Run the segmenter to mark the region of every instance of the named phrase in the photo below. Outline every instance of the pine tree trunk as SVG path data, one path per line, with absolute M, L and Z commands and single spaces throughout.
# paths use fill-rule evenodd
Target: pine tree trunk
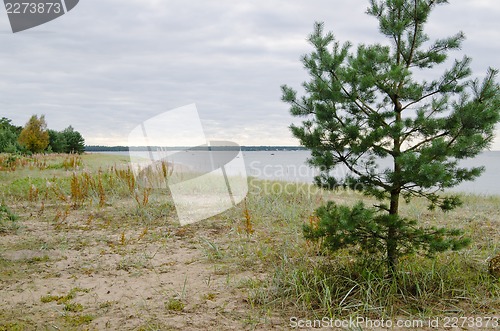
M 391 193 L 389 214 L 391 216 L 397 216 L 399 212 L 399 201 L 401 189 L 400 177 L 402 170 L 397 158 L 401 153 L 401 141 L 400 134 L 394 135 L 394 146 L 393 150 L 394 164 L 394 176 L 396 180 L 393 184 L 394 185 L 390 193 Z M 397 228 L 390 220 L 387 235 L 387 266 L 391 277 L 395 274 L 398 258 L 397 245 L 398 247 L 397 236 Z M 396 126 L 399 127 L 402 122 L 402 106 L 397 95 L 393 95 L 392 98 L 394 105 L 395 118 Z
M 397 247 L 397 231 L 396 227 L 392 224 L 390 224 L 388 229 L 387 238 L 387 262 L 388 270 L 391 276 L 395 273 L 398 260 Z M 391 198 L 389 214 L 392 215 L 398 215 L 399 203 L 399 192 L 393 191 L 391 194 Z

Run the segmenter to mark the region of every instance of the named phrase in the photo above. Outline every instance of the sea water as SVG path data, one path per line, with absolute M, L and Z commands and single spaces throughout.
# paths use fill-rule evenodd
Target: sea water
M 307 164 L 307 160 L 310 156 L 310 152 L 305 150 L 291 151 L 281 151 L 243 151 L 241 156 L 244 160 L 248 176 L 262 179 L 286 181 L 290 182 L 313 183 L 315 175 L 318 175 L 318 170 L 311 167 Z M 468 167 L 475 167 L 484 166 L 485 170 L 481 176 L 474 181 L 470 182 L 464 182 L 449 191 L 477 194 L 480 195 L 500 195 L 500 151 L 486 151 L 474 158 L 461 161 L 459 166 Z M 342 177 L 348 174 L 347 167 L 340 166 L 332 172 L 338 177 Z M 388 167 L 391 163 L 380 161 L 380 168 Z M 128 152 L 103 152 L 110 154 L 128 155 Z M 135 155 L 140 154 L 148 158 L 148 152 L 134 152 Z

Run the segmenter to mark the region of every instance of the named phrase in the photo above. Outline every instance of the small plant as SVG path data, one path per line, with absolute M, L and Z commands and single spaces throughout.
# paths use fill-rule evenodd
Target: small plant
M 0 204 L 0 233 L 8 233 L 14 231 L 19 227 L 16 221 L 18 220 L 18 216 L 11 211 L 6 205 L 2 204 Z
M 203 295 L 203 299 L 209 301 L 213 301 L 215 300 L 217 295 L 215 293 L 211 292 Z
M 305 225 L 307 229 L 309 229 L 312 231 L 317 231 L 319 227 L 320 220 L 318 216 L 315 214 L 309 216 L 307 225 Z M 318 238 L 313 240 L 309 239 L 306 238 L 306 246 L 309 247 L 312 245 L 316 245 L 316 248 L 319 248 L 321 245 L 321 239 Z
M 489 262 L 489 271 L 491 275 L 497 278 L 500 278 L 500 254 L 491 259 Z
M 72 155 L 65 158 L 62 163 L 62 167 L 66 170 L 72 169 L 76 169 L 82 165 L 82 161 L 80 157 L 75 155 Z
M 207 247 L 205 251 L 208 257 L 209 258 L 213 260 L 219 260 L 223 258 L 224 257 L 224 253 L 217 244 L 208 240 L 204 238 L 200 238 L 206 246 Z
M 100 304 L 99 303 L 99 308 L 102 309 L 112 308 L 111 307 L 118 302 L 115 301 L 106 301 L 104 302 Z
M 96 183 L 95 185 L 95 181 L 93 178 L 88 172 L 85 172 L 82 174 L 83 178 L 83 185 L 88 188 L 90 189 L 94 189 L 95 191 Z
M 122 232 L 120 238 L 120 243 L 123 247 L 126 243 L 126 237 L 125 232 Z
M 99 205 L 100 207 L 104 207 L 106 202 L 106 192 L 105 192 L 101 177 L 102 173 L 100 169 L 99 171 L 98 178 L 98 189 L 99 201 Z
M 86 191 L 88 187 L 84 184 L 84 181 L 80 181 L 80 180 L 76 173 L 74 172 L 72 176 L 70 185 L 71 191 L 71 198 L 73 202 L 75 207 L 76 207 L 82 204 L 84 200 L 87 195 Z
M 29 189 L 28 196 L 28 201 L 32 202 L 37 200 L 38 198 L 39 192 L 38 188 L 34 185 L 32 184 Z
M 2 203 L 1 205 L 0 203 L 0 220 L 4 220 L 15 221 L 18 219 L 18 216 L 11 211 L 7 206 Z
M 169 163 L 165 161 L 162 161 L 161 164 L 162 173 L 165 180 L 166 179 L 172 175 L 173 171 L 173 167 L 171 167 Z
M 66 315 L 65 318 L 66 322 L 69 326 L 76 327 L 83 325 L 85 325 L 90 323 L 96 318 L 92 315 Z
M 74 303 L 68 302 L 69 303 L 65 303 L 63 310 L 71 312 L 80 312 L 84 309 L 82 305 L 78 303 Z
M 34 264 L 44 262 L 48 262 L 50 259 L 51 258 L 47 255 L 43 255 L 45 256 L 39 256 L 30 258 L 26 260 L 26 263 L 29 264 Z
M 116 176 L 126 183 L 130 193 L 134 193 L 136 185 L 135 176 L 129 166 L 127 169 L 118 169 L 115 165 L 114 169 L 115 173 Z
M 139 234 L 138 240 L 142 240 L 148 233 L 149 229 L 148 231 L 148 227 L 144 228 L 140 235 Z
M 244 230 L 248 236 L 254 233 L 254 231 L 252 223 L 252 218 L 251 216 L 248 208 L 246 199 L 245 198 L 244 204 L 244 208 L 243 213 L 245 218 L 244 229 Z
M 68 200 L 67 196 L 65 194 L 61 189 L 59 186 L 54 183 L 48 183 L 48 185 L 54 193 L 56 197 L 60 200 L 64 202 L 67 202 Z
M 151 188 L 144 188 L 142 192 L 142 195 L 139 194 L 139 190 L 136 190 L 134 196 L 135 199 L 138 205 L 144 207 L 149 203 L 149 197 L 151 192 Z
M 0 156 L 0 171 L 4 170 L 9 171 L 15 171 L 16 167 L 19 163 L 19 159 L 16 155 L 12 154 L 8 154 L 7 156 Z
M 66 221 L 69 215 L 70 211 L 70 207 L 71 206 L 67 205 L 64 211 L 59 210 L 58 209 L 56 214 L 54 217 L 53 221 L 57 223 L 58 227 L 59 226 Z
M 165 308 L 171 311 L 174 311 L 179 312 L 183 310 L 185 306 L 183 302 L 181 300 L 173 298 L 170 298 L 165 304 Z
M 90 290 L 77 287 L 75 287 L 69 291 L 67 295 L 58 296 L 56 295 L 50 295 L 42 296 L 41 298 L 41 302 L 46 303 L 56 301 L 58 305 L 59 304 L 65 304 L 65 305 L 69 303 L 69 301 L 75 298 L 77 293 L 80 292 L 86 293 L 90 292 Z
M 63 298 L 63 296 L 47 295 L 46 296 L 42 296 L 40 300 L 41 300 L 42 303 L 49 303 L 54 301 L 58 301 Z
M 85 223 L 86 223 L 87 226 L 90 226 L 92 224 L 92 220 L 93 221 L 95 216 L 92 214 L 90 215 L 89 215 Z

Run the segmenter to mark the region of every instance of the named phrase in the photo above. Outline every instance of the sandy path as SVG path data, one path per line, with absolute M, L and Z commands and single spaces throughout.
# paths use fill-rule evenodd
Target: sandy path
M 149 229 L 146 235 L 139 229 L 124 231 L 122 235 L 98 226 L 87 226 L 77 218 L 66 221 L 67 226 L 57 229 L 34 216 L 23 222 L 23 228 L 14 235 L 0 237 L 0 256 L 3 261 L 3 273 L 16 269 L 0 285 L 0 304 L 2 316 L 11 322 L 37 329 L 116 330 L 226 330 L 259 329 L 252 320 L 253 316 L 246 301 L 246 294 L 240 289 L 241 282 L 254 276 L 250 273 L 224 269 L 211 259 L 204 242 L 230 240 L 223 227 L 204 228 L 201 224 L 195 228 L 159 227 Z M 57 297 L 67 296 L 73 290 L 75 296 L 65 302 L 57 302 Z M 56 298 L 52 301 L 42 303 L 42 298 L 51 295 Z M 92 316 L 92 320 L 85 322 L 81 320 L 82 316 Z

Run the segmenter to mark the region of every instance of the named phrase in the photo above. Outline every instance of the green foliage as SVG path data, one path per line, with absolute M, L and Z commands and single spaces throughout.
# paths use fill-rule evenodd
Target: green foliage
M 264 284 L 255 284 L 250 292 L 250 303 L 264 305 L 267 310 L 291 306 L 295 315 L 303 314 L 311 318 L 320 318 L 324 316 L 347 319 L 351 316 L 368 316 L 372 319 L 398 318 L 402 316 L 415 316 L 419 319 L 441 317 L 444 311 L 458 311 L 468 312 L 485 306 L 481 301 L 491 299 L 486 309 L 493 312 L 498 310 L 500 289 L 500 284 L 482 270 L 482 266 L 462 256 L 443 254 L 433 260 L 413 256 L 401 261 L 397 268 L 397 273 L 391 278 L 385 277 L 384 265 L 373 259 L 354 261 L 341 256 L 330 262 L 319 264 L 309 257 L 290 259 L 278 266 L 270 279 L 264 281 Z
M 449 51 L 460 49 L 464 36 L 462 32 L 448 38 L 432 41 L 423 31 L 432 10 L 447 1 L 371 0 L 367 13 L 378 19 L 380 32 L 388 38 L 389 44 L 359 45 L 353 53 L 351 43 L 340 44 L 331 33 L 324 33 L 322 24 L 318 22 L 308 40 L 314 47 L 313 53 L 303 56 L 302 61 L 312 80 L 304 83 L 305 96 L 299 98 L 296 91 L 287 85 L 282 86 L 283 100 L 291 105 L 291 114 L 304 119 L 301 125 L 291 125 L 291 131 L 312 153 L 310 164 L 320 168 L 322 173 L 315 179 L 318 185 L 330 188 L 341 186 L 357 189 L 380 200 L 378 208 L 392 216 L 398 215 L 400 196 L 409 202 L 413 197 L 423 197 L 429 201 L 429 208 L 441 207 L 445 212 L 461 204 L 458 197 L 442 197 L 437 193 L 466 181 L 474 180 L 484 171 L 483 167 L 465 168 L 458 163 L 463 159 L 475 157 L 493 142 L 495 125 L 500 121 L 500 88 L 496 80 L 498 70 L 489 68 L 483 81 L 471 79 L 470 58 L 466 56 L 453 62 L 440 76 L 429 80 L 418 79 L 425 70 L 446 63 Z M 401 227 L 412 227 L 411 220 L 399 219 L 387 222 L 386 235 L 392 238 L 387 246 L 387 259 L 390 270 L 397 264 L 399 239 L 395 237 Z M 428 238 L 430 246 L 437 236 L 422 236 L 409 238 L 418 248 L 421 244 L 420 239 Z M 345 166 L 349 172 L 346 176 L 335 176 L 334 169 L 339 166 Z M 390 159 L 391 167 L 382 167 L 376 162 L 380 159 Z
M 69 125 L 69 127 L 60 132 L 52 130 L 48 130 L 50 139 L 48 150 L 55 153 L 63 153 L 80 154 L 85 151 L 84 139 L 81 134 L 77 131 L 75 131 L 73 127 Z
M 70 126 L 61 132 L 64 138 L 66 144 L 65 151 L 67 153 L 71 153 L 80 154 L 84 152 L 85 150 L 84 138 L 82 136 L 79 132 L 74 130 L 75 129 L 71 126 Z
M 183 302 L 179 300 L 174 298 L 170 298 L 165 304 L 166 309 L 169 310 L 179 312 L 183 310 L 185 306 Z
M 58 153 L 65 153 L 67 149 L 67 146 L 66 139 L 63 133 L 53 130 L 49 129 L 48 131 L 49 135 L 49 144 L 48 148 L 47 148 L 49 152 Z
M 85 151 L 84 139 L 80 133 L 70 126 L 62 131 L 57 131 L 48 129 L 43 115 L 39 118 L 34 114 L 24 128 L 12 125 L 11 120 L 4 117 L 0 119 L 0 153 L 24 153 L 26 152 L 37 153 L 45 151 L 52 153 L 71 153 L 80 154 Z
M 7 233 L 15 230 L 19 227 L 16 221 L 18 220 L 18 216 L 11 211 L 6 205 L 2 204 L 0 204 L 0 234 L 5 233 Z
M 80 327 L 84 325 L 90 324 L 95 318 L 93 315 L 86 314 L 84 315 L 65 315 L 64 318 L 67 324 L 72 327 Z
M 47 131 L 47 125 L 43 114 L 39 119 L 37 115 L 33 115 L 28 122 L 21 132 L 18 138 L 18 142 L 28 150 L 32 153 L 39 153 L 44 151 L 49 144 L 49 135 Z
M 311 225 L 304 225 L 304 234 L 307 239 L 315 241 L 321 241 L 323 247 L 331 251 L 335 251 L 350 247 L 357 249 L 360 254 L 373 258 L 380 257 L 385 253 L 392 242 L 396 245 L 398 257 L 419 252 L 423 252 L 428 256 L 451 249 L 456 250 L 466 247 L 471 241 L 467 238 L 462 238 L 463 232 L 459 230 L 452 230 L 434 227 L 428 228 L 418 227 L 415 220 L 402 218 L 397 215 L 391 215 L 374 208 L 367 208 L 360 202 L 351 208 L 347 206 L 339 206 L 331 201 L 316 210 L 316 214 L 319 219 L 319 223 Z M 389 232 L 391 228 L 396 231 L 389 236 Z
M 8 207 L 2 204 L 0 206 L 0 220 L 4 220 L 15 221 L 18 219 L 17 215 L 16 215 L 13 213 L 11 211 Z
M 14 167 L 19 159 L 17 155 L 11 154 L 7 154 L 5 155 L 0 157 L 0 169 L 8 169 Z
M 84 310 L 84 308 L 81 304 L 77 303 L 66 303 L 63 308 L 63 310 L 71 312 L 80 312 Z
M 18 142 L 18 137 L 22 129 L 21 127 L 14 126 L 11 122 L 11 120 L 4 117 L 0 118 L 0 153 L 14 153 L 22 149 Z

